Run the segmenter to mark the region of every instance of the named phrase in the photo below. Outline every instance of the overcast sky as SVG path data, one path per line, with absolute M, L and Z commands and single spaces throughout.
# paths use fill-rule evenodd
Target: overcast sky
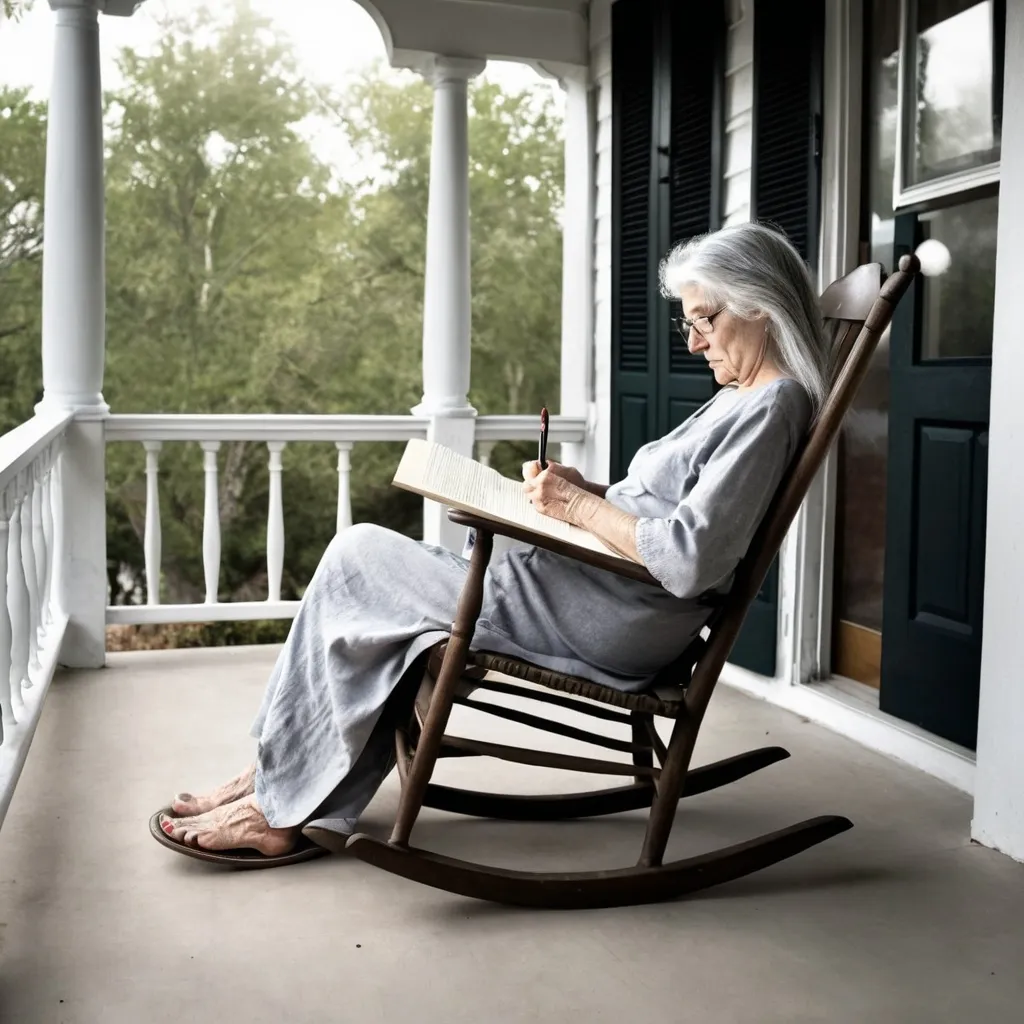
M 310 80 L 338 86 L 370 62 L 387 59 L 379 30 L 365 11 L 353 0 L 251 0 L 252 6 L 273 21 L 280 35 L 290 37 L 301 69 Z M 46 99 L 49 90 L 55 17 L 46 0 L 36 0 L 34 8 L 17 23 L 0 20 L 0 84 L 29 87 L 37 98 Z M 121 47 L 130 45 L 144 52 L 160 34 L 155 18 L 168 11 L 189 11 L 209 4 L 212 0 L 149 0 L 130 18 L 100 16 L 101 69 L 105 88 L 118 85 L 114 56 Z M 525 65 L 492 61 L 484 75 L 510 89 L 533 87 L 549 89 L 560 99 L 560 89 Z M 335 164 L 341 177 L 347 177 L 345 163 L 351 158 L 346 149 L 318 133 L 315 147 L 321 156 Z

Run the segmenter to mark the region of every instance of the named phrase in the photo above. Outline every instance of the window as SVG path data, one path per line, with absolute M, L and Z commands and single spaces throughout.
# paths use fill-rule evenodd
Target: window
M 1002 111 L 1002 70 L 1005 35 L 1005 0 L 902 0 L 900 7 L 900 39 L 897 80 L 897 123 L 893 199 L 894 210 L 915 207 L 948 195 L 976 192 L 998 183 Z

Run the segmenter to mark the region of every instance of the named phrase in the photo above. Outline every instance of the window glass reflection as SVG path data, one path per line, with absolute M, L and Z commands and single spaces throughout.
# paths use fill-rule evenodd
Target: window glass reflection
M 956 358 L 991 357 L 992 347 L 998 198 L 992 197 L 920 215 L 922 238 L 935 238 L 943 242 L 951 253 L 950 268 L 942 276 L 921 279 L 922 296 L 920 346 L 920 359 L 925 360 Z
M 1001 130 L 1001 67 L 999 81 L 994 80 L 993 69 L 997 64 L 995 49 L 1001 47 L 1002 27 L 995 20 L 1005 16 L 1001 6 L 990 0 L 978 4 L 963 0 L 919 0 L 913 59 L 916 71 L 907 116 L 911 142 L 908 164 L 909 183 L 914 184 L 980 167 L 998 160 Z M 898 9 L 900 5 L 893 3 L 887 6 Z

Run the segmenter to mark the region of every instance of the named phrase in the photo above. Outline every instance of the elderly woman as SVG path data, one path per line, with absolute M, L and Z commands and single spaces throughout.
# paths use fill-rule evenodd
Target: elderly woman
M 726 589 L 795 450 L 824 397 L 826 364 L 817 299 L 807 268 L 784 236 L 759 225 L 741 225 L 695 239 L 676 248 L 661 265 L 662 291 L 683 304 L 679 327 L 692 353 L 704 355 L 721 390 L 682 425 L 638 451 L 624 480 L 610 486 L 588 482 L 574 469 L 552 463 L 542 472 L 537 462 L 524 465 L 524 488 L 538 511 L 588 530 L 611 547 L 643 563 L 663 588 L 631 581 L 538 548 L 517 549 L 494 560 L 487 572 L 484 598 L 473 645 L 627 690 L 641 690 L 654 674 L 682 652 L 706 621 L 708 610 L 700 595 Z M 159 823 L 168 838 L 209 851 L 247 849 L 275 858 L 294 848 L 306 823 L 348 834 L 392 766 L 393 691 L 418 656 L 445 637 L 469 566 L 460 556 L 363 523 L 335 537 L 316 571 L 270 679 L 251 734 L 258 740 L 255 764 L 206 797 L 180 793 Z

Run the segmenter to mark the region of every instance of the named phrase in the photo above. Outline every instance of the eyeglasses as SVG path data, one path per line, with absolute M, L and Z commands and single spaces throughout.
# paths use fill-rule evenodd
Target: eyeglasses
M 703 336 L 713 332 L 713 320 L 727 308 L 722 306 L 720 309 L 711 314 L 697 317 L 692 319 L 685 317 L 676 318 L 673 322 L 675 327 L 684 340 L 688 341 L 691 328 L 696 328 L 699 334 Z

